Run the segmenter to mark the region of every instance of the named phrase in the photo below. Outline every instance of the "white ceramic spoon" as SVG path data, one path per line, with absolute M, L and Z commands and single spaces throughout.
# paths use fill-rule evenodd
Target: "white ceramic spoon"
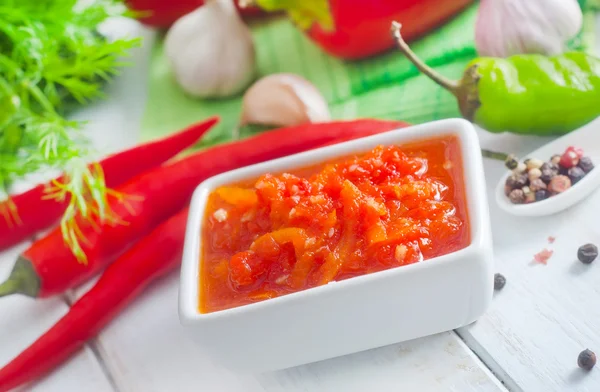
M 596 167 L 571 188 L 564 192 L 544 200 L 526 204 L 512 204 L 504 192 L 504 186 L 510 170 L 503 176 L 496 187 L 496 201 L 503 210 L 511 214 L 519 216 L 543 216 L 557 213 L 574 205 L 584 199 L 600 186 L 600 116 L 597 119 L 574 131 L 557 139 L 530 153 L 525 158 L 538 158 L 546 162 L 553 154 L 562 154 L 570 146 L 581 147 L 584 151 L 586 156 L 589 156 Z

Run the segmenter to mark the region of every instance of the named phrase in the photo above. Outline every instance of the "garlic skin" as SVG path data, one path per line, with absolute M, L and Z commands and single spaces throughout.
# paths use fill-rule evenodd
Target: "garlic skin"
M 583 15 L 577 0 L 481 0 L 475 27 L 475 45 L 480 56 L 507 57 L 516 54 L 524 54 L 533 53 L 547 55 L 554 55 L 562 53 L 565 49 L 566 42 L 577 34 L 582 26 Z
M 209 0 L 201 7 L 177 20 L 168 32 L 165 39 L 164 48 L 176 80 L 183 90 L 194 97 L 206 98 L 231 96 L 240 93 L 254 79 L 256 66 L 254 45 L 250 31 L 241 19 L 233 4 L 233 0 Z
M 260 79 L 247 90 L 243 98 L 240 125 L 253 124 L 280 126 L 292 126 L 307 123 L 326 122 L 331 119 L 327 103 L 318 89 L 307 80 L 295 74 L 280 73 L 269 75 Z

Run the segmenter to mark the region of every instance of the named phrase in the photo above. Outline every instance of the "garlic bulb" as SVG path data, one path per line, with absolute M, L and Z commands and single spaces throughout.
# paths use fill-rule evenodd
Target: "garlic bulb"
M 330 120 L 330 115 L 327 103 L 317 88 L 307 80 L 295 74 L 281 73 L 266 76 L 259 80 L 247 90 L 243 98 L 240 125 L 255 124 L 282 126 L 289 126 L 315 122 L 325 122 Z
M 165 51 L 176 79 L 181 88 L 192 96 L 207 98 L 228 96 L 238 94 L 253 80 L 255 73 L 255 53 L 251 33 L 238 14 L 232 0 L 209 0 L 201 7 L 177 20 L 168 32 L 165 39 Z
M 547 55 L 559 54 L 565 50 L 565 43 L 576 35 L 582 27 L 582 12 L 577 0 L 481 0 L 476 22 L 475 33 L 475 41 L 478 52 L 481 56 L 507 57 L 514 54 L 535 53 Z

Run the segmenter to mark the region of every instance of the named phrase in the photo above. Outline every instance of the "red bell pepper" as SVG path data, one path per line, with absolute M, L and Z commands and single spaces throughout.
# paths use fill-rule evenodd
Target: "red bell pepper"
M 255 4 L 267 11 L 285 10 L 300 28 L 304 29 L 310 38 L 329 54 L 346 59 L 359 59 L 374 55 L 392 48 L 394 44 L 390 31 L 391 22 L 396 20 L 403 24 L 403 37 L 408 40 L 416 38 L 437 27 L 471 3 L 473 0 L 304 0 L 300 1 L 278 0 L 254 0 Z
M 132 10 L 140 13 L 138 20 L 142 23 L 149 26 L 163 28 L 167 28 L 171 25 L 178 19 L 188 13 L 200 7 L 204 4 L 204 0 L 125 0 L 127 6 Z M 235 0 L 236 5 L 242 15 L 247 16 L 259 14 L 260 10 L 254 7 L 249 7 L 241 8 L 239 4 L 241 0 Z

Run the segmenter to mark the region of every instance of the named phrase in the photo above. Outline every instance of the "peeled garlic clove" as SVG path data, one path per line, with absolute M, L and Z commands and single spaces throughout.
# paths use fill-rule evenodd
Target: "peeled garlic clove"
M 561 54 L 565 49 L 565 44 L 579 32 L 582 26 L 582 12 L 577 0 L 481 0 L 476 22 L 475 33 L 475 41 L 478 52 L 482 56 L 505 57 L 517 54 L 537 53 L 547 55 Z
M 327 103 L 318 89 L 306 79 L 294 74 L 281 73 L 266 76 L 254 83 L 246 92 L 243 99 L 240 125 L 253 124 L 280 126 L 290 126 L 306 123 L 325 122 L 331 119 Z
M 222 97 L 238 94 L 253 80 L 255 73 L 255 53 L 251 33 L 238 14 L 232 0 L 209 0 L 201 7 L 177 20 L 168 32 L 165 39 L 165 51 L 175 78 L 182 89 L 192 96 L 201 97 Z

